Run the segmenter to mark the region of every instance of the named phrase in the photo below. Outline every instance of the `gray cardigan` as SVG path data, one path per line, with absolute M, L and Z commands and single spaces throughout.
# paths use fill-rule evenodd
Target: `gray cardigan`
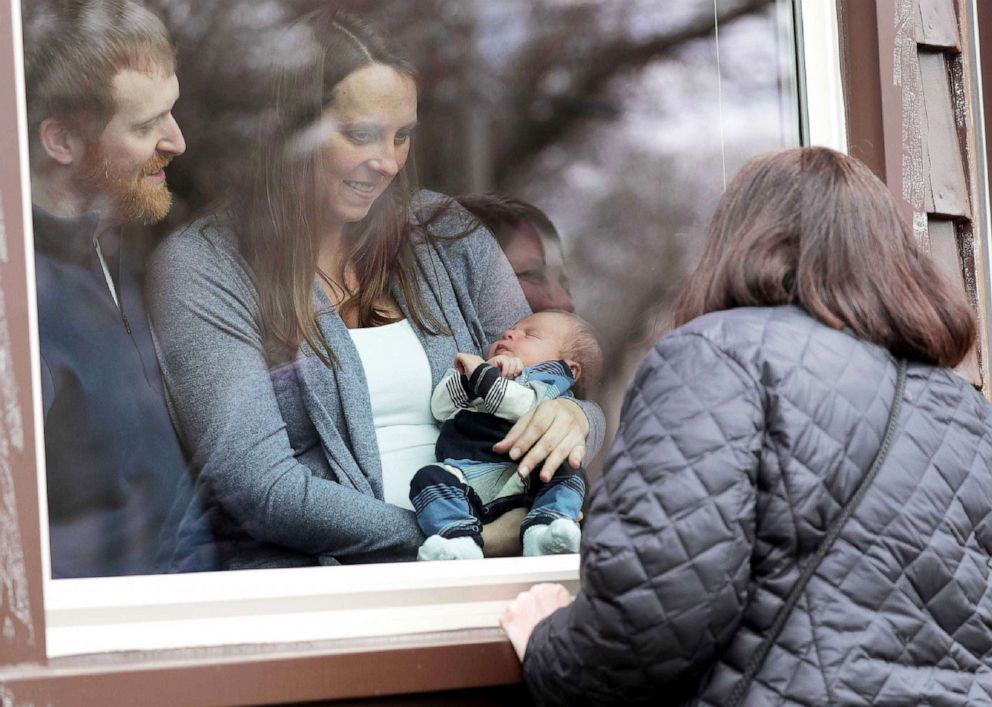
M 339 368 L 327 368 L 305 344 L 293 363 L 270 370 L 264 355 L 262 321 L 252 275 L 230 230 L 200 221 L 170 236 L 153 256 L 149 281 L 150 309 L 159 344 L 163 375 L 180 433 L 197 474 L 198 504 L 191 505 L 182 525 L 174 569 L 192 566 L 213 540 L 193 528 L 212 527 L 222 566 L 230 569 L 413 559 L 423 538 L 412 512 L 383 502 L 382 476 L 367 384 L 362 365 L 346 327 L 315 283 L 318 325 L 339 360 Z M 451 328 L 452 336 L 432 336 L 417 332 L 431 366 L 433 386 L 441 379 L 459 350 L 481 354 L 499 333 L 530 312 L 511 268 L 491 235 L 481 229 L 462 239 L 442 238 L 436 246 L 417 242 L 418 278 L 428 308 Z M 597 405 L 582 402 L 591 429 L 586 443 L 591 457 L 602 443 L 605 422 Z M 436 234 L 457 233 L 466 225 L 453 213 L 432 227 Z M 398 289 L 393 293 L 405 315 L 408 308 Z M 200 507 L 207 518 L 194 517 Z

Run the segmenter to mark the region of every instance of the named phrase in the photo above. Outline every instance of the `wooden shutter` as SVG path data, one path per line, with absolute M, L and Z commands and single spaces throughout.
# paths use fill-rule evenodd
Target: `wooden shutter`
M 975 103 L 980 98 L 972 77 L 977 48 L 970 46 L 968 0 L 839 0 L 851 153 L 867 162 L 898 197 L 922 247 L 933 256 L 952 283 L 967 295 L 979 323 L 979 342 L 957 371 L 992 398 L 989 376 L 987 274 L 982 236 L 988 224 L 981 223 L 984 185 L 979 182 Z

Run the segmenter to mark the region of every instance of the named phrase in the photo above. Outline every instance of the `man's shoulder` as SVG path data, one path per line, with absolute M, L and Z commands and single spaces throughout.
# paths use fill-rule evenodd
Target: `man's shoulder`
M 68 258 L 63 254 L 36 247 L 34 254 L 35 282 L 37 307 L 43 322 L 53 318 L 61 320 L 66 317 L 66 313 L 81 306 L 84 301 L 89 305 L 94 287 L 106 294 L 104 277 L 96 265 L 88 265 L 85 260 L 77 258 Z

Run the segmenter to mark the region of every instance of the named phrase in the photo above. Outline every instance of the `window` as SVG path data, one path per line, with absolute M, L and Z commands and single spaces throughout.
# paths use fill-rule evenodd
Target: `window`
M 524 2 L 352 3 L 352 9 L 404 39 L 421 76 L 416 154 L 422 185 L 446 193 L 497 191 L 515 193 L 540 206 L 558 228 L 576 309 L 601 330 L 609 366 L 599 400 L 612 430 L 626 384 L 646 348 L 664 329 L 677 284 L 694 260 L 702 229 L 727 179 L 753 154 L 810 140 L 840 145 L 844 137 L 832 13 L 782 0 L 654 2 Z M 438 565 L 396 564 L 117 578 L 46 579 L 44 594 L 49 657 L 121 650 L 383 636 L 492 626 L 505 601 L 534 581 L 562 581 L 577 586 L 577 556 L 549 558 L 518 558 Z M 166 221 L 147 232 L 154 241 L 212 205 L 245 166 L 243 145 L 262 112 L 255 73 L 284 56 L 272 29 L 284 23 L 291 4 L 272 2 L 189 3 L 170 0 L 145 3 L 164 21 L 178 46 L 181 98 L 173 111 L 189 147 L 168 171 L 176 201 Z M 37 429 L 59 434 L 41 419 L 40 369 L 33 373 Z M 797 64 L 803 59 L 816 91 L 804 86 Z M 796 17 L 802 17 L 804 52 L 797 53 Z M 53 492 L 39 469 L 50 512 Z M 22 114 L 20 155 L 27 156 Z M 39 360 L 36 329 L 32 362 Z

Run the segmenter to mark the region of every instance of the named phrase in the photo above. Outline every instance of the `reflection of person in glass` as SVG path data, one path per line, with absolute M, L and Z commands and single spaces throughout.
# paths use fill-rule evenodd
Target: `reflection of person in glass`
M 185 150 L 184 138 L 171 113 L 179 93 L 170 41 L 160 20 L 129 0 L 96 0 L 76 3 L 33 3 L 26 13 L 26 66 L 34 224 L 52 569 L 54 577 L 132 574 L 160 571 L 159 540 L 172 501 L 187 474 L 183 456 L 170 422 L 137 273 L 143 268 L 135 242 L 122 235 L 122 228 L 133 223 L 154 223 L 167 215 L 171 201 L 164 168 Z M 167 526 L 163 558 L 169 561 L 173 531 Z
M 561 585 L 539 585 L 513 602 L 502 622 L 522 659 L 524 673 L 540 704 L 697 703 L 707 705 L 989 704 L 992 694 L 992 405 L 952 370 L 975 344 L 976 324 L 962 290 L 955 290 L 920 247 L 885 185 L 858 161 L 823 147 L 760 156 L 744 167 L 719 202 L 700 264 L 687 282 L 676 311 L 677 329 L 660 339 L 639 370 L 624 401 L 622 423 L 583 527 L 582 589 L 572 603 Z
M 551 309 L 574 311 L 574 305 L 569 288 L 561 240 L 557 230 L 546 214 L 534 205 L 517 198 L 489 193 L 489 194 L 458 196 L 458 201 L 492 233 L 503 250 L 515 273 L 530 307 L 536 312 Z
M 263 116 L 253 159 L 245 164 L 248 180 L 227 215 L 192 225 L 164 242 L 151 271 L 153 315 L 159 335 L 166 381 L 198 472 L 198 489 L 219 539 L 223 565 L 229 568 L 413 559 L 423 539 L 407 496 L 414 471 L 433 460 L 438 431 L 429 411 L 430 392 L 460 350 L 481 353 L 487 341 L 530 312 L 513 274 L 493 239 L 480 230 L 461 237 L 470 218 L 458 209 L 430 205 L 431 196 L 420 197 L 422 219 L 412 215 L 410 149 L 417 118 L 417 89 L 411 68 L 379 34 L 355 20 L 329 11 L 316 11 L 287 30 L 296 55 L 279 57 L 270 112 Z M 594 405 L 554 399 L 545 403 L 518 425 L 503 446 L 524 451 L 522 465 L 580 463 L 587 445 L 595 447 L 602 435 L 602 415 Z M 176 557 L 180 568 L 195 548 Z

